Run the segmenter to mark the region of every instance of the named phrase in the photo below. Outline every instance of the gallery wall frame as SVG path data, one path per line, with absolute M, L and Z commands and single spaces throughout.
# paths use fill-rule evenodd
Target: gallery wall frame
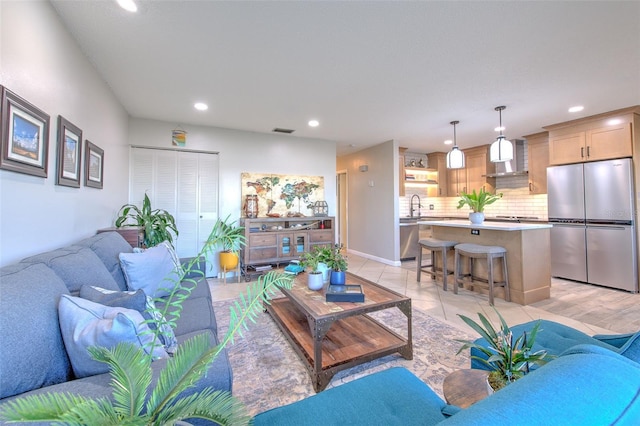
M 61 116 L 58 116 L 57 155 L 57 177 L 56 184 L 59 185 L 80 188 L 80 183 L 82 156 L 82 130 Z
M 35 106 L 3 86 L 0 86 L 0 145 L 1 149 L 0 158 L 0 169 L 46 178 L 48 170 L 49 128 L 50 116 Z
M 103 189 L 104 171 L 104 150 L 99 147 L 86 139 L 85 144 L 84 175 L 85 186 L 99 189 Z

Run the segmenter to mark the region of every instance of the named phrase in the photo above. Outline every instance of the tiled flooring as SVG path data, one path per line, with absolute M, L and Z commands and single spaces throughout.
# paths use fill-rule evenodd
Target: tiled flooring
M 548 319 L 574 327 L 590 335 L 600 333 L 626 333 L 640 331 L 640 294 L 636 294 L 558 279 L 553 279 L 550 299 L 527 306 L 510 303 L 496 297 L 494 305 L 510 326 L 536 319 Z M 477 313 L 482 312 L 494 321 L 497 317 L 488 303 L 488 296 L 461 289 L 457 296 L 450 290 L 446 292 L 430 278 L 428 274 L 422 274 L 421 283 L 416 281 L 416 265 L 414 261 L 404 262 L 400 268 L 349 254 L 349 271 L 411 297 L 413 307 L 417 307 L 435 317 L 468 332 L 474 333 L 457 315 L 462 314 L 477 320 Z M 239 284 L 233 279 L 227 279 L 227 285 L 216 279 L 210 279 L 214 300 L 232 299 L 247 288 L 243 278 Z

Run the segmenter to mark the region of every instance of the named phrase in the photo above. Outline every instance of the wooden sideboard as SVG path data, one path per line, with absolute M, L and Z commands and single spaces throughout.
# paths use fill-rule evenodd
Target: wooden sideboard
M 243 249 L 241 255 L 243 273 L 247 273 L 248 268 L 260 265 L 285 263 L 295 259 L 299 259 L 302 254 L 311 250 L 316 246 L 325 245 L 333 246 L 335 239 L 335 222 L 334 217 L 297 217 L 240 219 L 240 225 L 245 228 L 246 245 Z

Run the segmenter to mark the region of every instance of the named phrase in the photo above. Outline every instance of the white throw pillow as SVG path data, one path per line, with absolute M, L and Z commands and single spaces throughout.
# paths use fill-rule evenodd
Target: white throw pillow
M 156 346 L 152 348 L 153 336 L 148 326 L 144 323 L 144 319 L 138 311 L 119 307 L 109 307 L 80 298 L 62 294 L 58 306 L 60 326 L 66 350 L 72 365 L 75 376 L 79 378 L 108 372 L 108 365 L 94 360 L 89 353 L 87 349 L 92 346 L 113 348 L 122 342 L 128 342 L 137 346 L 152 354 L 154 359 L 168 357 L 167 353 L 162 346 Z
M 161 297 L 169 295 L 172 289 L 178 284 L 183 273 L 182 267 L 174 250 L 168 242 L 163 242 L 140 253 L 120 253 L 119 257 L 122 269 L 124 273 L 127 284 L 129 290 L 136 290 L 141 289 L 149 296 L 154 297 Z

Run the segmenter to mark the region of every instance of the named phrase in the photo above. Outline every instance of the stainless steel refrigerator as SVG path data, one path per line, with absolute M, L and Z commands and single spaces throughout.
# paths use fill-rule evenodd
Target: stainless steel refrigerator
M 548 212 L 549 222 L 554 225 L 551 231 L 551 275 L 558 277 L 635 292 L 638 292 L 636 237 L 634 217 L 634 199 L 633 168 L 631 158 L 547 167 L 548 187 Z

